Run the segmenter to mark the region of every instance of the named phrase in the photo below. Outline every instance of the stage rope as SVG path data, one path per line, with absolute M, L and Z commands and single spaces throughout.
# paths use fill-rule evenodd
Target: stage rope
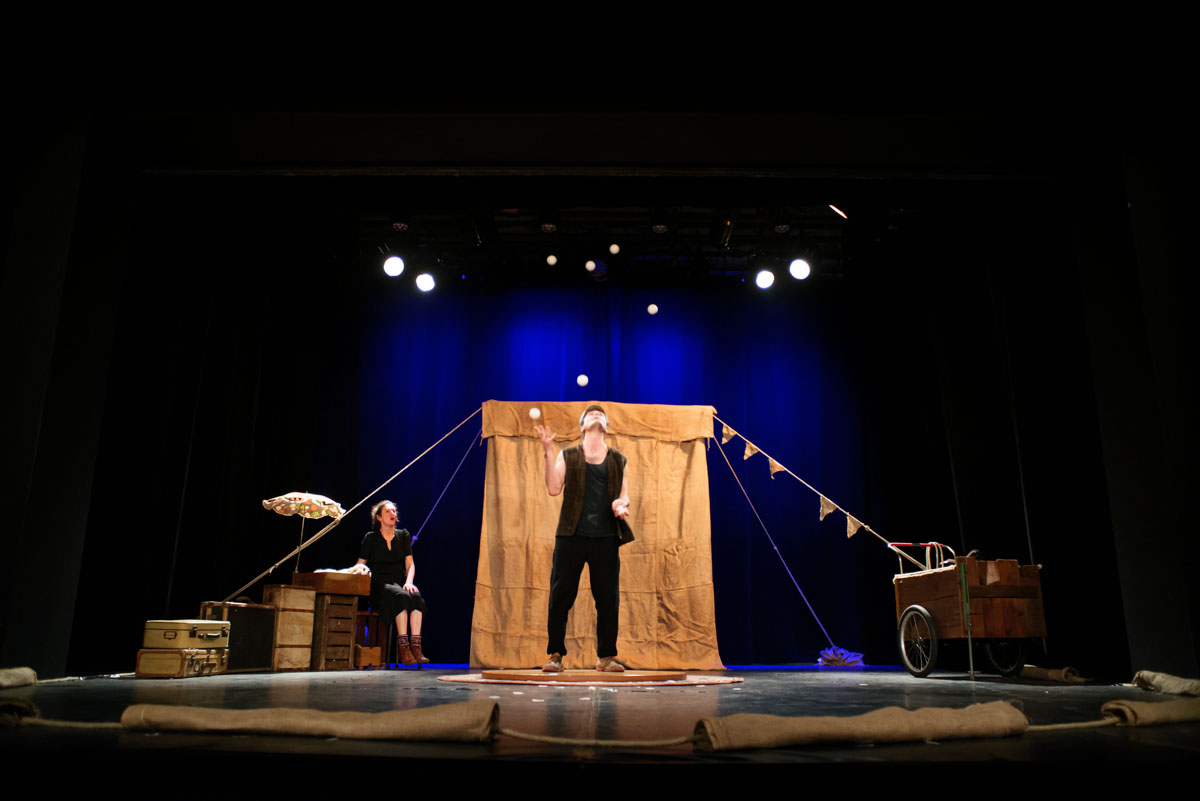
M 756 452 L 760 453 L 768 459 L 770 464 L 778 466 L 779 471 L 785 472 L 794 478 L 821 498 L 823 502 L 840 512 L 848 518 L 859 523 L 862 529 L 870 533 L 886 545 L 890 544 L 888 540 L 877 532 L 854 516 L 849 514 L 845 509 L 838 504 L 834 502 L 802 478 L 776 460 L 756 445 L 748 440 L 745 436 L 735 430 L 714 414 L 713 418 L 722 424 L 724 430 L 741 439 L 751 448 Z M 895 553 L 911 562 L 923 571 L 927 567 L 919 561 L 908 554 L 898 550 L 893 549 Z M 718 439 L 718 445 L 720 448 L 721 443 Z M 772 470 L 772 473 L 777 471 Z
M 354 511 L 373 497 L 413 465 L 459 429 L 476 415 L 482 413 L 482 405 L 466 418 L 398 471 L 345 512 L 314 535 L 308 540 L 299 545 L 269 568 L 228 596 L 225 601 L 231 601 L 262 579 L 270 574 L 281 565 L 320 539 Z
M 832 648 L 837 648 L 794 576 L 761 518 L 726 454 L 724 452 L 721 442 L 717 441 L 718 448 L 731 471 L 739 487 L 743 492 L 748 504 L 758 520 L 772 547 L 815 620 Z
M 665 747 L 698 742 L 700 738 L 695 734 L 664 740 L 618 740 L 576 739 L 544 735 L 529 734 L 504 728 L 497 728 L 498 734 L 529 741 L 580 747 Z
M 412 545 L 416 544 L 421 533 L 436 509 L 440 502 L 470 453 L 473 447 L 481 440 L 482 426 L 475 437 L 471 442 L 455 470 L 448 481 L 425 519 L 412 539 Z

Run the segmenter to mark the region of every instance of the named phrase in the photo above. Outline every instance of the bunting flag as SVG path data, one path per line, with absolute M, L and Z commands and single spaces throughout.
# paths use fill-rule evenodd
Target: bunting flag
M 847 514 L 847 538 L 854 536 L 863 524 L 855 518 Z
M 782 465 L 772 458 L 768 457 L 769 459 L 769 465 L 770 475 L 773 481 L 774 474 L 785 469 Z
M 820 512 L 819 519 L 823 521 L 827 515 L 836 510 L 837 507 L 828 499 L 823 494 L 820 498 Z
M 721 443 L 724 444 L 728 443 L 734 436 L 737 436 L 737 432 L 726 424 L 722 423 L 722 436 Z
M 755 454 L 760 452 L 758 448 L 748 441 L 747 441 L 745 450 L 743 455 L 743 459 L 747 460 Z

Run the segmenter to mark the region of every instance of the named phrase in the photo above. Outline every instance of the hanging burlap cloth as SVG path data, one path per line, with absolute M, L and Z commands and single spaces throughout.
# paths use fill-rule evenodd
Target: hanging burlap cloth
M 619 657 L 628 667 L 647 669 L 723 669 L 717 647 L 712 571 L 706 440 L 713 436 L 712 407 L 647 405 L 602 402 L 611 424 L 607 443 L 626 455 L 631 527 L 637 540 L 621 547 Z M 488 442 L 483 515 L 471 643 L 471 666 L 491 668 L 531 668 L 546 661 L 548 602 L 553 549 L 562 496 L 550 497 L 546 488 L 543 449 L 533 429 L 535 422 L 549 426 L 557 435 L 560 449 L 581 443 L 578 419 L 590 402 L 488 402 L 483 405 L 483 435 Z M 591 667 L 596 660 L 594 604 L 586 568 L 567 628 L 567 668 Z M 534 406 L 542 412 L 537 422 L 528 415 Z

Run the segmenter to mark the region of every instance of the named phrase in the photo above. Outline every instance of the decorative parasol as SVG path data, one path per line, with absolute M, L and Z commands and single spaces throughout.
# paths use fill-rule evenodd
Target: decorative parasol
M 318 519 L 324 517 L 340 518 L 344 513 L 342 506 L 326 496 L 304 492 L 293 492 L 262 501 L 264 509 L 275 511 L 278 514 L 286 516 L 301 515 L 300 544 L 296 553 L 296 562 L 295 573 L 300 571 L 300 557 L 299 552 L 304 547 L 304 519 Z
M 339 518 L 345 513 L 340 504 L 325 496 L 310 493 L 298 492 L 292 492 L 277 497 L 262 501 L 264 509 L 275 511 L 278 514 L 287 516 L 300 515 L 305 518 L 314 519 L 325 517 Z

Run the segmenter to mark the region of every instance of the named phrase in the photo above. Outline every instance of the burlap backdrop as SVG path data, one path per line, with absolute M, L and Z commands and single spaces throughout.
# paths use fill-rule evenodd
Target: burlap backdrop
M 631 668 L 723 669 L 717 647 L 712 571 L 706 440 L 713 436 L 712 407 L 603 403 L 610 420 L 609 444 L 627 456 L 631 525 L 637 540 L 621 548 L 619 658 Z M 528 412 L 534 405 L 542 410 L 542 421 L 559 435 L 556 444 L 565 448 L 581 442 L 577 419 L 590 402 L 525 403 L 490 401 L 483 405 L 483 436 L 488 439 L 482 531 L 471 639 L 471 664 L 475 667 L 529 668 L 545 662 L 548 602 L 554 537 L 563 496 L 550 497 L 546 491 L 543 453 Z M 595 611 L 586 568 L 567 626 L 567 668 L 591 667 L 596 660 Z

